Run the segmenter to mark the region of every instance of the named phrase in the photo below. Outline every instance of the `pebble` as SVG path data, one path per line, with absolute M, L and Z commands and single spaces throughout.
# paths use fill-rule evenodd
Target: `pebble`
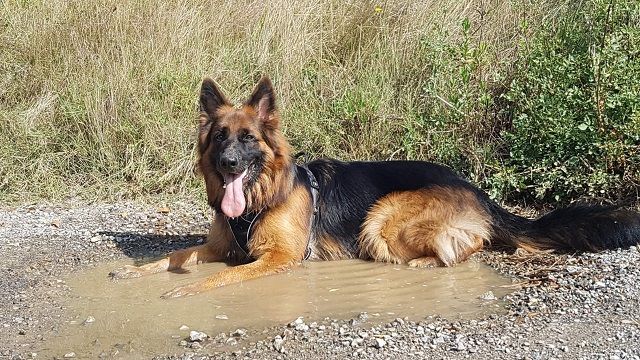
M 206 333 L 198 331 L 192 330 L 189 334 L 189 340 L 192 342 L 200 342 L 205 340 L 209 337 Z
M 480 297 L 480 299 L 487 301 L 490 301 L 497 300 L 497 298 L 492 291 L 490 291 L 483 293 Z
M 302 317 L 299 317 L 293 321 L 289 324 L 289 327 L 296 327 L 296 326 L 304 324 L 304 321 Z
M 374 341 L 374 347 L 380 349 L 386 346 L 387 342 L 383 339 L 379 338 L 375 338 Z
M 235 330 L 235 331 L 231 333 L 231 336 L 236 337 L 245 337 L 247 334 L 247 330 L 243 328 L 239 328 Z
M 457 342 L 455 348 L 453 348 L 457 351 L 465 351 L 467 348 L 465 344 L 461 342 Z
M 284 340 L 279 335 L 275 337 L 273 341 L 273 346 L 275 350 L 281 353 L 283 353 L 285 352 L 284 345 Z

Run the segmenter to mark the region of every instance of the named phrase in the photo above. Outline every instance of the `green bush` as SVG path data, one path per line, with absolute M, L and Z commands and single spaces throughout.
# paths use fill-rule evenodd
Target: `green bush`
M 53 200 L 75 195 L 92 198 L 127 198 L 152 194 L 201 194 L 202 181 L 193 176 L 198 86 L 204 75 L 216 78 L 229 98 L 237 101 L 248 94 L 260 74 L 269 74 L 277 88 L 284 132 L 296 151 L 305 150 L 311 157 L 331 156 L 347 160 L 421 159 L 446 163 L 497 197 L 511 200 L 568 201 L 583 196 L 624 196 L 639 188 L 640 15 L 637 1 L 590 1 L 552 0 L 540 2 L 500 1 L 438 1 L 390 0 L 381 5 L 371 2 L 315 1 L 239 2 L 200 0 L 153 2 L 35 0 L 3 3 L 0 12 L 0 201 Z
M 555 24 L 550 24 L 533 38 L 522 40 L 521 54 L 510 89 L 504 97 L 510 102 L 506 109 L 511 114 L 512 124 L 503 134 L 502 153 L 498 153 L 494 161 L 498 170 L 487 179 L 487 185 L 510 199 L 532 198 L 538 201 L 568 201 L 582 196 L 615 198 L 631 194 L 638 189 L 640 170 L 640 3 L 634 0 L 622 1 L 595 0 L 584 3 L 580 2 Z

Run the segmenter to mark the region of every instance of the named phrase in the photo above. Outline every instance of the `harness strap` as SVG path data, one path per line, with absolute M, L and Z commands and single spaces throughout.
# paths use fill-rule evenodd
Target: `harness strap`
M 248 244 L 251 234 L 252 227 L 260 216 L 263 210 L 264 209 L 254 212 L 246 213 L 241 216 L 232 219 L 226 216 L 224 216 L 231 230 L 237 248 L 242 251 L 247 260 L 251 258 L 249 254 Z
M 313 212 L 312 212 L 309 223 L 310 227 L 310 232 L 305 253 L 303 260 L 307 260 L 311 257 L 313 248 L 316 240 L 313 231 L 315 224 L 316 216 L 318 212 L 319 185 L 315 176 L 313 173 L 306 165 L 302 165 L 301 168 L 305 170 L 309 181 L 310 189 L 312 197 Z

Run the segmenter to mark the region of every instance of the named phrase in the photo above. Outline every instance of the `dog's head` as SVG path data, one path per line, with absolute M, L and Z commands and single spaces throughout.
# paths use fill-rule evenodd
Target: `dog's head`
M 229 217 L 238 217 L 246 211 L 252 211 L 271 204 L 282 191 L 281 187 L 287 185 L 286 173 L 290 173 L 289 147 L 279 130 L 279 120 L 276 108 L 274 90 L 270 80 L 264 76 L 256 86 L 248 100 L 238 107 L 234 107 L 225 97 L 215 83 L 209 79 L 203 80 L 200 96 L 200 124 L 198 146 L 200 157 L 200 168 L 205 178 L 210 203 L 216 210 L 220 210 Z

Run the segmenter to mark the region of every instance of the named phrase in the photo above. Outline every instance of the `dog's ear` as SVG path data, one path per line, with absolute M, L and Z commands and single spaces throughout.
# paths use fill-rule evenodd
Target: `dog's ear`
M 206 138 L 211 127 L 212 122 L 216 120 L 218 109 L 225 105 L 232 106 L 222 93 L 214 81 L 208 78 L 205 78 L 202 83 L 200 94 L 200 115 L 199 138 L 200 147 L 202 152 L 206 146 Z
M 278 118 L 276 113 L 275 94 L 272 83 L 268 77 L 264 75 L 257 84 L 252 94 L 246 104 L 254 108 L 259 118 L 265 125 L 275 129 L 278 127 Z
M 230 105 L 230 104 L 213 80 L 209 78 L 205 78 L 202 83 L 200 94 L 200 111 L 206 113 L 211 119 L 215 118 L 216 113 L 219 108 L 224 105 Z

